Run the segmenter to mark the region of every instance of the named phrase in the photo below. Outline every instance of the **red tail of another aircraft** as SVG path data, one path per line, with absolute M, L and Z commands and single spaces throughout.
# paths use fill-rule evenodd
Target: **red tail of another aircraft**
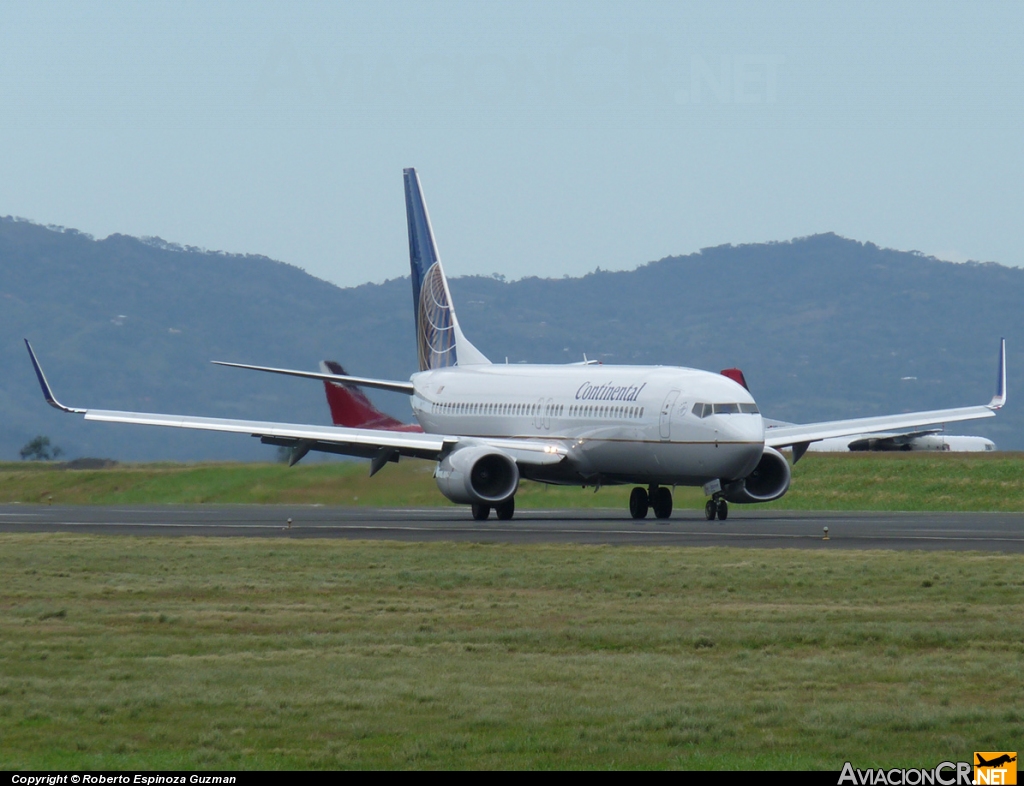
M 422 432 L 422 428 L 416 424 L 406 424 L 378 410 L 366 395 L 361 388 L 353 384 L 324 381 L 326 396 L 331 411 L 332 421 L 336 426 L 404 432 Z M 321 372 L 343 376 L 347 375 L 343 367 L 335 361 L 321 361 Z
M 749 391 L 749 388 L 742 371 L 737 368 L 728 368 L 730 369 L 725 369 L 720 372 L 722 375 L 733 380 Z

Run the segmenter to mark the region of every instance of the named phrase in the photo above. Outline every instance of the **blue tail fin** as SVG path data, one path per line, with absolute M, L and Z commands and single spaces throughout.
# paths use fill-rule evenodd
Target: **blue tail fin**
M 461 333 L 434 239 L 429 216 L 415 169 L 409 168 L 404 171 L 412 282 L 419 367 L 421 371 L 459 365 L 490 363 Z

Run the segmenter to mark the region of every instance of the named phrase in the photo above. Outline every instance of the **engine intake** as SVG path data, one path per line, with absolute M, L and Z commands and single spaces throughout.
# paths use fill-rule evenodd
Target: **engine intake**
M 516 462 L 507 454 L 488 447 L 476 446 L 457 449 L 439 462 L 435 471 L 435 477 L 439 490 L 451 501 L 461 504 L 494 504 L 503 502 L 513 496 L 517 490 L 520 476 Z
M 728 501 L 736 503 L 754 503 L 771 501 L 782 497 L 789 489 L 791 478 L 790 465 L 784 456 L 774 448 L 765 447 L 761 459 L 753 471 L 745 478 L 729 483 L 723 483 L 724 496 Z

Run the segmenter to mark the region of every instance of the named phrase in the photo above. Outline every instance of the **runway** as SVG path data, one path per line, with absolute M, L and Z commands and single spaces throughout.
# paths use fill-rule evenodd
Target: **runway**
M 512 522 L 475 522 L 464 508 L 394 509 L 285 505 L 50 506 L 0 504 L 0 533 L 57 532 L 107 535 L 382 539 L 415 542 L 444 541 L 504 543 L 577 543 L 582 544 L 832 549 L 899 549 L 1024 552 L 1024 513 L 814 513 L 736 509 L 726 523 L 706 521 L 700 511 L 678 511 L 665 524 L 650 518 L 639 524 L 618 510 L 519 510 Z

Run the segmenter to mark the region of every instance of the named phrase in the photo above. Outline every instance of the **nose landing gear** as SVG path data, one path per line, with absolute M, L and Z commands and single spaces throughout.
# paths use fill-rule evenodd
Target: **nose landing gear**
M 513 519 L 515 509 L 514 496 L 509 499 L 494 506 L 493 508 L 497 518 L 505 521 Z M 492 506 L 485 504 L 475 503 L 471 506 L 473 519 L 479 521 L 484 521 L 488 519 L 492 510 Z
M 514 497 L 511 497 L 504 502 L 500 503 L 494 508 L 498 519 L 505 521 L 510 520 L 514 517 L 515 507 Z

